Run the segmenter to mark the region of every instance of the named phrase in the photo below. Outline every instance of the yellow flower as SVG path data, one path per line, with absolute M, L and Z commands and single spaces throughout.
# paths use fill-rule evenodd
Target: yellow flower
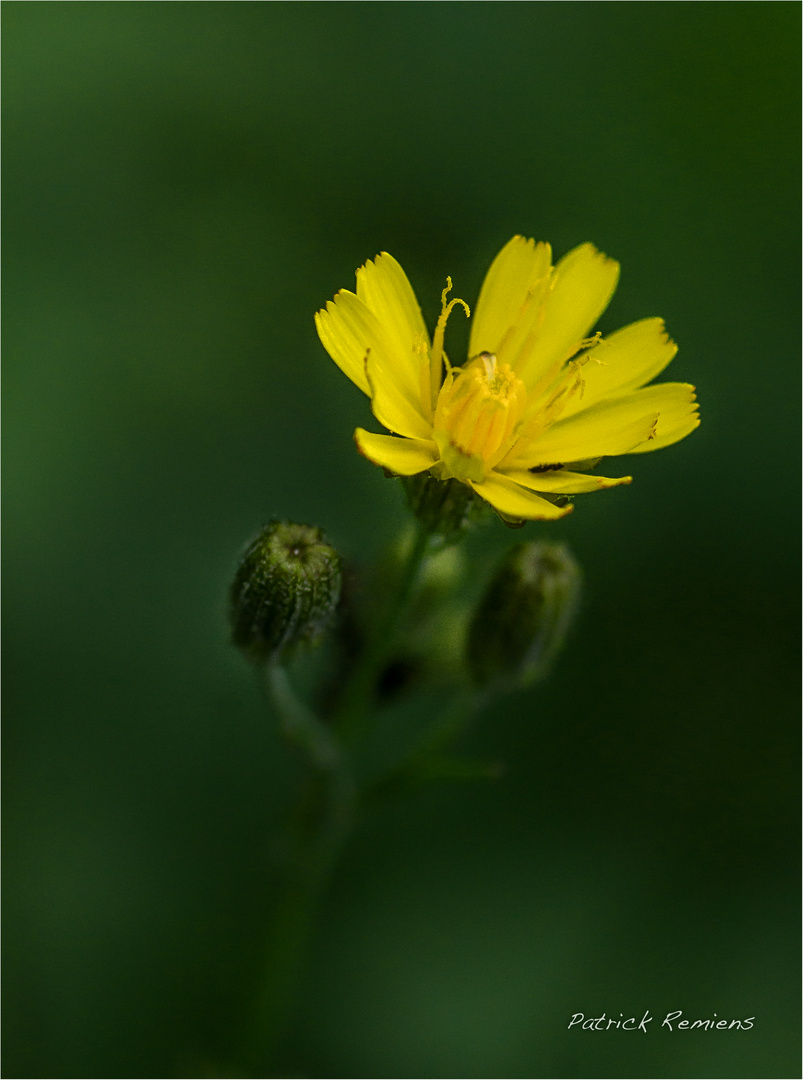
M 550 245 L 516 236 L 499 252 L 484 280 L 471 329 L 468 361 L 461 367 L 451 365 L 443 350 L 446 321 L 456 303 L 470 314 L 464 300 L 447 300 L 451 279 L 442 295 L 442 310 L 431 341 L 414 293 L 402 267 L 386 252 L 357 270 L 356 294 L 343 289 L 315 317 L 321 342 L 339 367 L 371 400 L 373 415 L 392 435 L 355 430 L 356 446 L 370 461 L 400 476 L 429 471 L 442 481 L 452 477 L 470 486 L 506 519 L 557 519 L 573 509 L 555 498 L 631 482 L 631 477 L 609 478 L 586 474 L 603 456 L 646 452 L 669 445 L 688 435 L 699 423 L 693 386 L 679 383 L 646 384 L 663 370 L 678 351 L 659 318 L 643 319 L 605 338 L 588 336 L 615 291 L 620 266 L 587 243 L 575 248 L 553 268 Z

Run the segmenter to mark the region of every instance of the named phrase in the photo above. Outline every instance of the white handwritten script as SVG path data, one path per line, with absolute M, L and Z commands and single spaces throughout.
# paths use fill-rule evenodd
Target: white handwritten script
M 707 1018 L 684 1019 L 682 1010 L 667 1012 L 659 1027 L 666 1028 L 670 1031 L 681 1030 L 749 1030 L 754 1027 L 755 1016 L 743 1019 L 719 1019 L 717 1013 Z M 653 1022 L 654 1018 L 647 1009 L 640 1020 L 633 1016 L 627 1018 L 620 1012 L 617 1018 L 609 1018 L 605 1012 L 601 1016 L 586 1018 L 585 1014 L 580 1012 L 573 1014 L 568 1025 L 568 1029 L 576 1028 L 580 1030 L 595 1031 L 621 1030 L 626 1031 L 640 1031 L 647 1034 L 649 1024 Z

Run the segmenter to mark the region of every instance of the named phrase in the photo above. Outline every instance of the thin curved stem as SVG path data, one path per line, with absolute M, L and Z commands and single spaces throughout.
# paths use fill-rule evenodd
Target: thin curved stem
M 335 716 L 335 727 L 346 741 L 355 742 L 363 735 L 368 721 L 377 679 L 393 645 L 400 620 L 405 611 L 422 564 L 426 555 L 431 533 L 417 524 L 414 541 L 402 567 L 394 594 L 381 621 L 369 639 L 348 683 Z
M 301 749 L 307 756 L 314 767 L 324 772 L 333 772 L 342 765 L 343 752 L 330 730 L 313 712 L 307 705 L 297 698 L 289 682 L 286 671 L 277 661 L 266 664 L 263 670 L 266 691 L 279 716 L 282 732 L 286 739 Z

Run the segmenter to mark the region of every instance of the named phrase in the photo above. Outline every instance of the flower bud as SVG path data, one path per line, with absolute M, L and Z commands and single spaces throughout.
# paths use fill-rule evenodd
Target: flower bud
M 402 478 L 409 508 L 427 532 L 447 543 L 457 542 L 466 530 L 489 513 L 489 505 L 479 498 L 471 487 L 454 479 L 443 481 L 427 473 Z
M 493 578 L 472 617 L 467 640 L 467 664 L 474 681 L 481 687 L 492 685 L 510 689 L 531 683 L 545 676 L 563 643 L 576 607 L 579 595 L 581 571 L 565 545 L 542 542 L 527 542 L 513 546 Z
M 233 643 L 255 662 L 286 658 L 295 645 L 316 640 L 333 615 L 339 600 L 341 584 L 341 561 L 337 551 L 327 543 L 320 528 L 288 522 L 273 522 L 264 529 L 249 546 L 242 558 L 230 590 L 230 620 Z

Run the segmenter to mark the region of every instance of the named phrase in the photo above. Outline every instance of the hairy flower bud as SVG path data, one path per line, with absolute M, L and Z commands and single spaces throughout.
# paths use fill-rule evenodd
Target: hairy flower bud
M 427 532 L 447 543 L 455 543 L 476 522 L 480 521 L 486 514 L 488 507 L 471 488 L 453 479 L 442 481 L 427 473 L 402 478 L 408 506 Z
M 474 681 L 481 687 L 492 685 L 509 688 L 528 684 L 545 676 L 563 643 L 578 600 L 581 574 L 577 563 L 564 545 L 541 542 L 525 542 L 512 548 L 495 574 L 471 619 L 467 643 L 467 664 Z
M 295 645 L 315 640 L 332 617 L 339 600 L 341 584 L 341 561 L 337 551 L 327 543 L 320 528 L 275 520 L 263 530 L 248 547 L 242 558 L 230 590 L 230 620 L 233 643 L 255 662 L 285 658 Z

